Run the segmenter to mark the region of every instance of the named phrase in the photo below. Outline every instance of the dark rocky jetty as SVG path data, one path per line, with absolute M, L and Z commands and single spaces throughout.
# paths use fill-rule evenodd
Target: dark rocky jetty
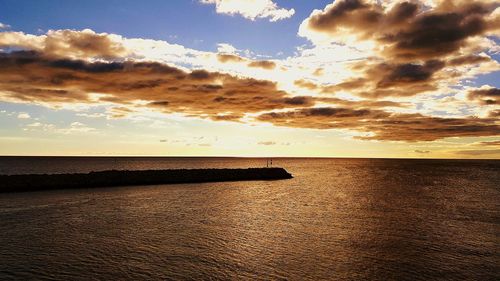
M 172 184 L 183 183 L 191 183 L 233 181 L 262 180 L 270 180 L 289 179 L 293 176 L 282 168 L 250 168 L 246 169 L 183 169 L 161 170 L 136 170 L 132 171 L 124 170 L 116 170 L 71 174 L 36 174 L 14 175 L 0 175 L 0 192 L 22 192 L 46 190 L 61 189 L 84 188 L 141 185 Z

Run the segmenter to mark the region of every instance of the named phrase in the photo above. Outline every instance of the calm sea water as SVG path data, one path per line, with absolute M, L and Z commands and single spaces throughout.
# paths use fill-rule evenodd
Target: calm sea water
M 275 165 L 284 167 L 296 177 L 290 180 L 144 186 L 38 192 L 34 193 L 0 194 L 0 280 L 48 279 L 53 280 L 183 280 L 187 279 L 262 280 L 500 280 L 500 161 L 404 160 L 358 159 L 274 159 Z M 72 172 L 86 172 L 90 170 L 222 167 L 254 167 L 266 165 L 263 159 L 180 158 L 0 158 L 0 174 Z

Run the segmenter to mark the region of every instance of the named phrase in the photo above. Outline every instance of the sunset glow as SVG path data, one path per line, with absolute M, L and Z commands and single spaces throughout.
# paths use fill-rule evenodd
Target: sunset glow
M 455 158 L 500 158 L 500 46 L 500 6 L 498 1 L 480 0 L 470 1 L 427 0 L 415 1 L 338 0 L 333 1 L 202 0 L 198 1 L 152 1 L 145 5 L 131 1 L 29 1 L 34 9 L 28 9 L 20 2 L 0 1 L 0 155 L 146 155 L 169 156 L 268 156 Z

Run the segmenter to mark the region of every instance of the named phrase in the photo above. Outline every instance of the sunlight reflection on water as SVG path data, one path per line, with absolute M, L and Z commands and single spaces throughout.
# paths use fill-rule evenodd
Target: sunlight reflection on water
M 276 159 L 275 163 L 291 172 L 296 178 L 289 180 L 123 187 L 86 190 L 68 190 L 2 195 L 0 201 L 0 279 L 28 279 L 37 278 L 86 280 L 90 277 L 107 280 L 168 279 L 281 279 L 304 280 L 334 279 L 341 280 L 363 279 L 376 280 L 426 280 L 440 278 L 459 280 L 496 280 L 499 272 L 497 235 L 500 221 L 500 188 L 500 161 L 466 161 L 334 159 Z M 190 159 L 186 161 L 149 159 L 135 160 L 120 159 L 117 164 L 125 168 L 210 167 L 220 165 L 235 167 L 259 166 L 262 159 Z M 73 169 L 82 172 L 91 167 L 107 167 L 103 160 L 74 160 L 73 166 L 64 161 L 52 166 L 30 164 L 29 170 L 43 172 L 48 169 Z

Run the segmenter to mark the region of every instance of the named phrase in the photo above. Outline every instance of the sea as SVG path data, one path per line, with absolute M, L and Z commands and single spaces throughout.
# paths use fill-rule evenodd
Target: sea
M 295 178 L 286 180 L 207 183 L 119 187 L 0 194 L 0 280 L 500 280 L 500 160 L 345 159 L 341 158 L 273 158 L 273 166 L 285 167 Z M 55 157 L 0 157 L 0 174 L 71 173 L 118 169 L 241 168 L 266 166 L 267 158 Z

